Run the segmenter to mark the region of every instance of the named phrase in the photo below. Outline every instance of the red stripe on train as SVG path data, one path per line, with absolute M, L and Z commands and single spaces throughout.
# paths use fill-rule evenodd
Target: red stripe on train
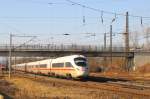
M 33 68 L 33 70 L 75 70 L 73 69 L 69 69 L 67 68 L 68 69 L 63 68 L 65 69 L 52 68 Z

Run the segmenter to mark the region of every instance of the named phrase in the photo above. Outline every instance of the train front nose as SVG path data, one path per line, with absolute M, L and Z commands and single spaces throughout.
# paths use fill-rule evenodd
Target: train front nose
M 82 67 L 80 68 L 78 73 L 80 77 L 87 77 L 89 73 L 88 68 L 89 67 Z
M 81 71 L 83 72 L 87 72 L 88 71 L 88 67 L 81 67 Z

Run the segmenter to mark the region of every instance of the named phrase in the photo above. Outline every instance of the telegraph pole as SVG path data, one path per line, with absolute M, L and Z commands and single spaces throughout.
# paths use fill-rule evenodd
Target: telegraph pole
M 105 32 L 104 34 L 104 51 L 105 53 L 107 49 L 106 48 L 106 38 L 107 34 Z M 104 67 L 106 67 L 107 63 L 107 59 L 104 55 Z
M 12 36 L 13 36 L 10 32 L 10 39 L 9 52 L 9 68 L 8 66 L 9 70 L 9 80 L 11 76 L 11 65 L 12 53 L 11 54 L 12 46 Z
M 106 51 L 106 36 L 107 36 L 105 32 L 104 34 L 104 51 Z
M 129 70 L 129 65 L 128 67 L 129 63 L 129 57 L 128 59 L 129 48 L 129 15 L 127 11 L 126 14 L 126 26 L 125 39 L 125 54 L 126 52 L 125 57 L 125 68 L 128 72 Z
M 112 66 L 112 25 L 110 25 L 110 56 L 111 68 Z
M 14 35 L 10 33 L 10 39 L 9 52 L 9 61 L 8 62 L 9 66 L 8 64 L 9 72 L 9 80 L 11 76 L 11 67 L 12 63 L 11 65 L 12 57 L 12 38 L 15 37 L 31 37 L 33 38 L 28 41 L 20 45 L 19 47 L 25 45 L 25 43 L 27 43 L 33 40 L 36 36 L 24 36 L 26 35 L 20 36 Z M 19 48 L 17 47 L 13 49 Z

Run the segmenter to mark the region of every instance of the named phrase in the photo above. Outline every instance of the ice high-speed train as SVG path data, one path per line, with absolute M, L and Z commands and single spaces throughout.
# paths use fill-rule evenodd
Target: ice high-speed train
M 89 69 L 86 57 L 82 55 L 71 55 L 69 56 L 61 57 L 53 59 L 49 59 L 33 62 L 18 64 L 12 66 L 13 69 L 26 72 L 39 74 L 43 74 L 51 76 L 62 76 L 70 78 L 84 78 L 88 77 L 89 71 Z

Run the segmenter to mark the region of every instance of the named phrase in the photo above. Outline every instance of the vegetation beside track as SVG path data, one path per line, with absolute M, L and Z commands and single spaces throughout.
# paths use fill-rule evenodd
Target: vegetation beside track
M 6 93 L 10 94 L 14 99 L 86 99 L 84 98 L 89 99 L 149 99 L 149 96 L 140 95 L 136 94 L 128 93 L 127 89 L 129 92 L 137 89 L 133 89 L 125 88 L 126 93 L 120 92 L 114 90 L 122 90 L 122 88 L 109 85 L 105 84 L 104 82 L 99 84 L 98 83 L 86 82 L 73 81 L 61 79 L 54 78 L 50 78 L 45 80 L 44 79 L 43 77 L 39 77 L 31 79 L 27 77 L 15 76 L 13 75 L 10 80 L 8 77 L 4 77 L 5 82 L 9 83 L 13 86 L 14 90 L 10 92 L 6 91 Z M 139 90 L 139 92 L 142 92 L 142 90 Z

